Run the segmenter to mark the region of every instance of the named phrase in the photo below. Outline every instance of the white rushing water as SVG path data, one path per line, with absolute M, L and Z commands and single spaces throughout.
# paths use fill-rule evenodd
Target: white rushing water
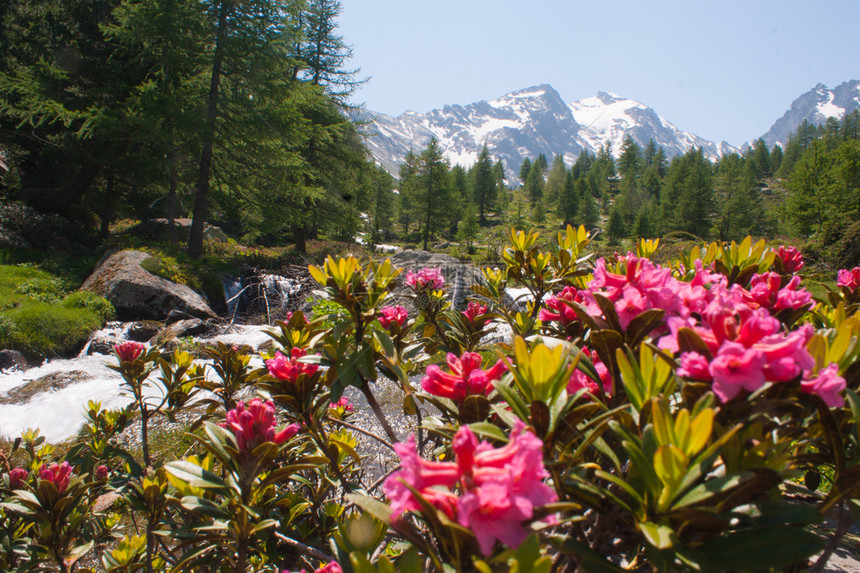
M 23 371 L 0 371 L 0 395 L 44 376 L 73 371 L 85 372 L 84 380 L 55 391 L 40 392 L 26 402 L 15 404 L 0 404 L 0 436 L 11 438 L 17 437 L 28 428 L 39 428 L 42 435 L 50 442 L 60 441 L 75 435 L 83 423 L 85 406 L 89 400 L 100 401 L 103 408 L 119 408 L 131 402 L 131 398 L 121 392 L 122 378 L 118 373 L 108 368 L 108 364 L 116 364 L 116 359 L 112 356 L 97 354 L 86 356 L 84 351 L 80 356 L 70 359 L 58 359 L 46 361 L 43 365 Z M 271 339 L 263 331 L 276 329 L 270 326 L 233 326 L 230 332 L 215 337 L 200 340 L 207 343 L 246 344 L 254 348 Z M 116 326 L 95 333 L 94 337 L 116 337 L 121 328 Z M 150 386 L 145 393 L 150 396 L 160 396 L 156 387 Z M 254 367 L 262 366 L 262 361 L 258 356 L 251 361 Z M 153 372 L 152 377 L 157 377 L 159 373 Z

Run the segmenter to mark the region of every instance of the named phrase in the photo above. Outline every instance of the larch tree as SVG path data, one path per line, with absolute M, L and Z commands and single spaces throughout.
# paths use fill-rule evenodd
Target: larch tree
M 496 177 L 493 171 L 493 162 L 489 155 L 486 143 L 483 147 L 473 168 L 473 191 L 472 196 L 478 210 L 479 218 L 481 223 L 485 223 L 485 215 L 493 206 L 497 194 L 496 181 Z

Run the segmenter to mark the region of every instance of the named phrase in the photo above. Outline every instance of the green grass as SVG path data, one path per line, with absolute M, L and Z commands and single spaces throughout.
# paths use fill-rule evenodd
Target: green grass
M 30 359 L 48 356 L 67 356 L 77 352 L 92 333 L 114 316 L 113 308 L 108 301 L 94 294 L 81 292 L 68 294 L 71 286 L 67 280 L 29 265 L 0 265 L 0 347 L 18 350 Z

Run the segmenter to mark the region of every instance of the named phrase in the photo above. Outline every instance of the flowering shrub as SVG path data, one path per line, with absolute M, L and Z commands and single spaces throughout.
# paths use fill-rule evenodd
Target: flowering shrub
M 246 410 L 244 402 L 239 402 L 236 408 L 227 412 L 224 426 L 234 434 L 240 453 L 250 453 L 258 446 L 269 441 L 277 445 L 283 443 L 298 433 L 300 428 L 299 424 L 291 424 L 276 432 L 275 406 L 271 401 L 263 402 L 257 398 L 250 402 Z
M 205 349 L 207 363 L 134 343 L 117 344 L 114 365 L 134 403 L 115 412 L 91 401 L 80 440 L 61 456 L 35 432 L 25 433 L 0 463 L 0 570 L 72 570 L 83 556 L 99 552 L 104 571 L 152 570 L 385 572 L 520 571 L 642 571 L 801 570 L 824 565 L 850 524 L 850 510 L 860 501 L 860 270 L 840 270 L 825 301 L 804 288 L 803 259 L 797 249 L 751 241 L 698 246 L 658 265 L 659 241 L 640 241 L 634 252 L 595 259 L 587 251 L 591 238 L 584 228 L 567 228 L 545 244 L 538 234 L 512 231 L 498 268 L 486 268 L 465 309 L 451 306 L 441 269 L 425 269 L 404 275 L 388 261 L 364 263 L 350 256 L 309 268 L 330 311 L 310 320 L 297 311 L 271 330 L 275 346 L 257 368 L 250 347 L 218 345 Z M 148 450 L 147 419 L 186 412 L 193 397 L 202 407 L 192 426 L 193 444 L 180 459 L 162 461 Z M 139 417 L 143 456 L 125 451 L 117 435 Z M 411 317 L 391 299 L 398 280 L 410 287 L 416 313 Z M 827 516 L 837 521 L 828 541 L 815 527 Z M 397 455 L 386 467 L 368 443 Z M 389 420 L 395 408 L 412 419 L 408 426 Z M 506 291 L 515 285 L 527 292 L 511 305 Z M 795 496 L 798 480 L 820 496 Z M 101 503 L 106 492 L 120 499 L 113 510 Z M 374 415 L 382 431 L 367 427 L 361 415 Z M 392 385 L 379 400 L 381 379 Z
M 507 369 L 501 360 L 486 371 L 481 369 L 482 358 L 478 353 L 466 352 L 459 358 L 449 352 L 447 356 L 447 364 L 451 373 L 445 373 L 436 365 L 429 366 L 421 382 L 422 388 L 428 393 L 461 402 L 469 395 L 487 395 L 493 390 L 492 382 L 499 380 Z
M 556 493 L 543 482 L 549 475 L 543 465 L 541 440 L 526 430 L 523 422 L 517 422 L 512 432 L 510 442 L 502 448 L 495 448 L 486 441 L 479 442 L 468 426 L 461 427 L 453 438 L 452 447 L 456 457 L 456 462 L 429 462 L 418 457 L 413 436 L 406 444 L 395 444 L 395 450 L 401 458 L 402 469 L 387 478 L 384 485 L 385 494 L 391 499 L 392 518 L 396 519 L 405 511 L 420 511 L 423 507 L 418 498 L 438 509 L 474 534 L 482 555 L 490 555 L 497 540 L 510 547 L 518 547 L 529 533 L 525 525 L 533 519 L 535 508 L 556 501 Z M 457 486 L 459 493 L 452 491 Z
M 405 326 L 408 316 L 406 308 L 402 306 L 399 305 L 395 306 L 382 308 L 379 320 L 383 328 L 390 332 L 395 324 L 401 329 Z

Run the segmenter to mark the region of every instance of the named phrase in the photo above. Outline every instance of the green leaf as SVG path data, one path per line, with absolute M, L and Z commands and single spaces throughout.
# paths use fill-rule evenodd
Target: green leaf
M 500 441 L 508 440 L 506 435 L 497 425 L 487 422 L 478 422 L 467 425 L 477 436 L 493 438 Z
M 384 503 L 367 496 L 359 494 L 349 494 L 345 497 L 351 502 L 360 507 L 385 524 L 390 526 L 392 522 L 392 510 L 390 506 Z
M 797 527 L 783 526 L 756 528 L 733 532 L 700 546 L 700 551 L 705 557 L 725 570 L 780 570 L 784 567 L 803 560 L 823 549 L 825 541 L 817 535 Z
M 671 508 L 675 510 L 699 503 L 716 495 L 724 492 L 736 487 L 744 480 L 746 476 L 741 474 L 713 478 L 693 488 L 678 500 Z
M 186 461 L 174 461 L 165 465 L 166 471 L 175 477 L 187 483 L 193 487 L 198 487 L 206 489 L 227 489 L 226 483 L 217 475 L 208 471 L 197 465 Z
M 658 549 L 670 549 L 674 544 L 674 532 L 672 528 L 666 525 L 657 524 L 652 522 L 639 522 L 638 527 L 643 534 L 647 542 Z
M 231 514 L 213 501 L 195 496 L 184 496 L 181 501 L 182 507 L 194 513 L 217 519 L 231 519 Z
M 94 545 L 94 540 L 90 540 L 90 541 L 86 543 L 73 548 L 66 556 L 66 561 L 71 562 L 75 562 L 92 549 Z

